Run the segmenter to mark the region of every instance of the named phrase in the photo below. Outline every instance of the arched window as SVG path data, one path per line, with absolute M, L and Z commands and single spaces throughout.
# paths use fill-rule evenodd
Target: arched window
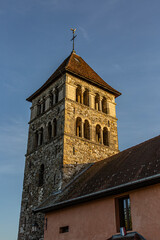
M 53 93 L 51 91 L 49 96 L 50 100 L 50 107 L 53 106 Z
M 45 112 L 45 99 L 43 99 L 42 106 L 42 113 Z
M 48 139 L 50 140 L 52 136 L 52 126 L 51 122 L 49 122 L 48 127 Z
M 78 86 L 76 89 L 76 100 L 78 103 L 82 103 L 82 93 L 81 86 Z
M 39 172 L 39 184 L 38 184 L 40 188 L 44 183 L 44 165 L 43 163 L 40 167 Z
M 37 107 L 37 115 L 38 117 L 41 113 L 41 106 L 39 101 L 38 100 Z
M 87 106 L 89 106 L 89 91 L 87 88 L 83 94 L 83 104 Z
M 55 90 L 55 103 L 58 103 L 59 97 L 59 91 L 57 87 Z
M 57 122 L 56 117 L 53 121 L 53 136 L 56 137 L 57 135 Z
M 79 116 L 76 120 L 76 136 L 81 137 L 82 137 L 82 121 L 80 117 Z
M 35 133 L 35 147 L 39 146 L 38 145 L 38 143 L 39 135 L 37 130 Z
M 96 125 L 96 142 L 100 143 L 101 141 L 101 126 L 100 125 Z
M 100 98 L 99 94 L 96 94 L 95 99 L 95 109 L 99 111 L 100 109 Z
M 85 120 L 84 125 L 84 138 L 89 139 L 90 139 L 90 128 L 88 120 Z
M 103 144 L 107 146 L 109 146 L 109 133 L 106 127 L 104 127 L 103 132 Z
M 107 113 L 107 101 L 105 97 L 103 97 L 102 102 L 102 112 Z
M 41 128 L 39 133 L 40 135 L 40 145 L 44 144 L 43 143 L 43 128 Z

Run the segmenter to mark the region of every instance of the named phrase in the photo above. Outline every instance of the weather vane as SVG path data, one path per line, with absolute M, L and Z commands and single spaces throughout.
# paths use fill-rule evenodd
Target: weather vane
M 71 30 L 73 34 L 73 38 L 70 40 L 73 41 L 73 50 L 71 51 L 75 51 L 74 48 L 74 39 L 75 39 L 77 35 L 75 35 L 75 33 L 76 29 L 71 28 L 70 30 Z

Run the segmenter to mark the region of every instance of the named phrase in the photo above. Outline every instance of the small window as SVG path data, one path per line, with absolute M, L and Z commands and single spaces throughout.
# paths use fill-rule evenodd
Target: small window
M 117 226 L 117 232 L 119 232 L 121 227 L 125 227 L 126 230 L 129 231 L 127 230 L 132 230 L 131 212 L 130 200 L 129 196 L 127 196 L 120 198 L 116 199 L 116 210 Z
M 39 135 L 37 130 L 35 133 L 35 147 L 39 146 L 38 145 Z
M 103 132 L 103 144 L 107 146 L 109 146 L 109 133 L 106 127 L 104 127 Z
M 100 125 L 96 125 L 96 142 L 101 143 L 101 126 Z
M 57 87 L 55 90 L 55 103 L 58 103 L 59 97 L 59 91 Z
M 89 106 L 89 91 L 87 88 L 83 94 L 83 104 L 87 106 Z
M 51 91 L 49 96 L 50 98 L 50 107 L 53 106 L 53 93 Z
M 53 137 L 56 137 L 57 135 L 57 122 L 56 117 L 53 121 Z
M 46 112 L 45 111 L 45 99 L 43 99 L 42 106 L 42 113 Z
M 64 233 L 69 232 L 69 226 L 63 226 L 65 227 L 60 227 L 59 232 L 60 233 Z
M 44 183 L 44 165 L 43 163 L 40 167 L 39 172 L 39 187 L 41 187 Z
M 90 128 L 88 120 L 85 120 L 84 125 L 84 138 L 89 139 L 90 139 Z
M 107 101 L 105 97 L 103 97 L 102 102 L 102 112 L 107 113 Z
M 52 137 L 52 127 L 51 122 L 49 122 L 48 127 L 48 139 L 50 140 Z
M 76 136 L 81 137 L 82 137 L 82 121 L 80 117 L 79 116 L 76 120 Z
M 44 138 L 43 133 L 43 128 L 41 128 L 39 132 L 40 132 L 40 145 L 44 144 L 43 143 L 43 139 L 44 141 L 43 136 Z
M 100 98 L 99 94 L 96 94 L 95 99 L 95 109 L 99 111 L 100 111 Z
M 37 115 L 38 117 L 41 113 L 41 108 L 40 101 L 38 101 L 37 108 Z
M 76 102 L 81 103 L 82 99 L 82 93 L 81 86 L 78 86 L 76 89 Z
M 75 147 L 73 147 L 73 155 L 75 155 Z

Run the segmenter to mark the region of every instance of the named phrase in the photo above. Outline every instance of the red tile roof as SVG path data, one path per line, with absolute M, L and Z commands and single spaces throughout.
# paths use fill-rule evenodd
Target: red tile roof
M 80 56 L 73 52 L 63 61 L 63 62 L 57 69 L 43 85 L 34 93 L 26 100 L 31 101 L 45 89 L 51 84 L 55 81 L 56 81 L 58 77 L 67 72 L 77 76 L 88 82 L 98 86 L 112 93 L 117 97 L 121 95 L 121 93 L 116 90 L 109 85 L 92 69 Z
M 160 183 L 160 136 L 151 139 L 140 144 L 123 151 L 104 160 L 94 163 L 90 167 L 71 182 L 61 193 L 56 196 L 52 195 L 37 209 L 45 210 L 54 209 L 74 204 L 81 202 L 87 201 L 101 197 L 118 194 L 123 192 L 157 183 Z

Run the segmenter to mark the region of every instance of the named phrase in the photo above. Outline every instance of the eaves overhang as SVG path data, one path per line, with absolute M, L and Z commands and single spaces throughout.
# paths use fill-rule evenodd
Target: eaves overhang
M 160 174 L 157 174 L 155 175 L 141 179 L 127 183 L 117 186 L 106 189 L 92 193 L 75 198 L 64 201 L 46 206 L 41 208 L 36 208 L 32 211 L 36 213 L 39 212 L 46 213 L 52 211 L 68 207 L 79 204 L 98 199 L 105 197 L 116 195 L 130 191 L 145 187 L 160 183 Z
M 80 78 L 85 81 L 92 84 L 92 85 L 97 86 L 102 89 L 106 91 L 106 90 L 111 93 L 117 97 L 121 95 L 121 93 L 113 88 L 111 89 L 110 87 L 104 86 L 104 85 L 94 81 L 95 80 L 90 79 L 78 74 L 73 71 L 72 72 L 69 68 L 65 67 L 65 68 L 55 75 L 54 78 L 50 79 L 50 77 L 39 89 L 26 99 L 27 101 L 32 102 L 33 99 L 39 95 L 48 87 L 53 83 L 60 77 L 64 74 L 67 73 L 68 73 Z

